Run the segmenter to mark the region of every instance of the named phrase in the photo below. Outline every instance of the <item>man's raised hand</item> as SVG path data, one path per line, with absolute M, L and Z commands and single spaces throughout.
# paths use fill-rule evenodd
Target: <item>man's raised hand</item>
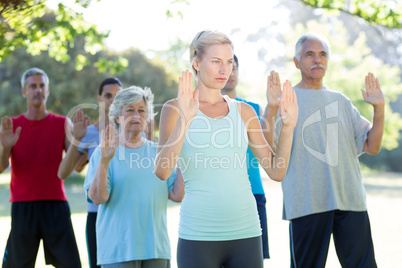
M 18 127 L 14 134 L 13 127 L 13 123 L 12 119 L 6 116 L 1 118 L 0 139 L 1 146 L 4 148 L 10 148 L 14 146 L 18 140 L 21 131 L 21 127 Z
M 278 107 L 279 105 L 279 100 L 278 100 L 281 96 L 282 94 L 280 78 L 278 73 L 274 71 L 271 71 L 271 72 L 267 79 L 267 92 L 266 92 L 268 104 L 269 105 L 273 107 Z
M 381 105 L 385 105 L 385 99 L 378 80 L 372 73 L 368 73 L 368 74 L 365 78 L 365 90 L 361 89 L 364 100 L 364 101 L 375 106 Z
M 81 141 L 84 136 L 85 136 L 87 129 L 90 120 L 88 116 L 84 114 L 82 110 L 78 109 L 73 117 L 73 128 L 72 133 L 75 139 L 76 139 L 79 141 Z

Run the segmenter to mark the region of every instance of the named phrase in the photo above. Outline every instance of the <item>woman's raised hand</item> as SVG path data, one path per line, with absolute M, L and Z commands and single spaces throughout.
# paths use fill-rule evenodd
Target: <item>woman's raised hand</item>
M 117 144 L 116 132 L 115 128 L 111 125 L 108 125 L 105 130 L 102 130 L 101 137 L 101 159 L 108 162 L 112 159 L 116 151 L 118 143 Z
M 193 87 L 193 77 L 191 73 L 187 70 L 182 73 L 182 77 L 179 78 L 179 83 L 178 100 L 178 104 L 180 115 L 178 115 L 186 120 L 184 121 L 192 120 L 198 112 L 199 106 L 199 93 L 198 89 L 194 90 Z
M 286 81 L 283 85 L 283 89 L 281 97 L 279 102 L 280 110 L 280 115 L 282 122 L 283 127 L 289 127 L 293 129 L 296 126 L 298 117 L 298 107 L 296 94 L 294 90 L 293 90 L 290 82 Z

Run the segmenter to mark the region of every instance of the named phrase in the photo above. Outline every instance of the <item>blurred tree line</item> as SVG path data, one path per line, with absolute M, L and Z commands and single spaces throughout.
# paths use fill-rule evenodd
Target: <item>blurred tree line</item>
M 6 0 L 0 2 L 0 61 L 21 47 L 25 47 L 27 52 L 32 55 L 38 55 L 43 52 L 47 52 L 48 56 L 58 61 L 64 63 L 70 60 L 69 49 L 74 47 L 76 39 L 82 36 L 86 37 L 82 39 L 83 45 L 80 53 L 74 60 L 76 69 L 79 70 L 89 63 L 87 58 L 87 54 L 93 55 L 99 52 L 104 48 L 103 41 L 110 33 L 99 31 L 97 25 L 85 21 L 82 14 L 75 9 L 84 9 L 88 7 L 92 0 L 74 0 L 75 7 L 73 8 L 64 5 L 62 1 L 59 2 L 56 10 L 49 10 L 46 4 L 47 0 Z M 113 62 L 103 59 L 95 64 L 97 67 L 112 71 L 116 71 L 116 67 L 121 68 L 128 64 L 123 58 Z
M 286 21 L 274 20 L 267 22 L 267 26 L 260 28 L 246 36 L 245 42 L 251 42 L 258 45 L 258 58 L 266 65 L 266 75 L 272 70 L 279 71 L 283 80 L 288 78 L 293 85 L 300 81 L 301 77 L 293 62 L 294 48 L 297 39 L 304 33 L 310 31 L 320 32 L 327 37 L 331 45 L 331 54 L 325 79 L 323 84 L 330 88 L 344 93 L 368 120 L 372 121 L 373 107 L 364 102 L 360 89 L 364 88 L 364 77 L 370 71 L 379 78 L 386 100 L 386 117 L 384 137 L 380 154 L 374 156 L 363 154 L 360 158 L 361 163 L 371 168 L 401 172 L 402 148 L 401 132 L 402 128 L 402 87 L 401 83 L 402 75 L 402 46 L 401 13 L 402 1 L 386 1 L 388 5 L 381 1 L 354 1 L 332 0 L 327 1 L 303 0 L 286 0 L 280 2 L 276 7 L 278 12 L 284 12 L 287 17 Z M 264 98 L 265 93 L 261 92 L 260 98 Z M 383 18 L 376 21 L 373 17 Z M 357 12 L 358 7 L 362 10 Z
M 316 8 L 322 8 L 336 11 L 340 11 L 344 13 L 352 15 L 363 19 L 369 23 L 380 25 L 389 28 L 402 28 L 402 1 L 398 0 L 346 0 L 299 0 L 309 6 Z
M 120 52 L 109 51 L 105 48 L 97 53 L 92 54 L 85 51 L 85 35 L 76 36 L 72 45 L 68 45 L 66 53 L 70 60 L 63 63 L 58 61 L 46 52 L 42 52 L 35 56 L 31 55 L 25 47 L 16 48 L 10 56 L 5 56 L 0 63 L 0 87 L 2 91 L 2 96 L 0 100 L 0 116 L 15 116 L 26 111 L 26 102 L 21 93 L 20 78 L 24 71 L 32 67 L 42 68 L 48 74 L 50 81 L 50 94 L 47 104 L 48 110 L 59 114 L 66 115 L 77 105 L 86 103 L 97 104 L 98 87 L 102 80 L 108 77 L 118 77 L 122 82 L 124 87 L 135 85 L 143 87 L 150 87 L 154 94 L 154 100 L 156 116 L 155 122 L 158 126 L 161 106 L 165 101 L 177 96 L 177 88 L 178 84 L 177 77 L 170 72 L 167 72 L 163 61 L 155 59 L 150 61 L 141 51 L 133 48 Z M 122 67 L 117 64 L 112 71 L 98 64 L 103 61 L 118 62 L 123 57 L 126 61 L 126 67 Z M 91 121 L 96 121 L 99 114 L 97 109 L 88 108 L 83 111 L 91 117 Z M 77 70 L 77 62 L 83 54 L 88 64 Z M 52 15 L 47 13 L 48 21 Z
M 50 96 L 48 102 L 49 110 L 66 116 L 77 104 L 90 103 L 96 104 L 97 85 L 106 77 L 112 76 L 120 78 L 126 88 L 128 85 L 150 86 L 155 95 L 156 112 L 160 111 L 161 106 L 166 100 L 176 96 L 177 84 L 176 78 L 186 64 L 182 56 L 188 44 L 179 39 L 166 51 L 153 51 L 154 58 L 150 59 L 134 48 L 121 52 L 108 51 L 103 45 L 103 41 L 109 34 L 99 32 L 96 26 L 85 22 L 81 14 L 59 2 L 57 10 L 52 12 L 46 9 L 45 0 L 8 0 L 0 2 L 0 85 L 3 93 L 0 103 L 0 116 L 21 114 L 27 108 L 20 92 L 21 88 L 19 82 L 22 72 L 33 66 L 44 69 L 50 77 Z M 307 31 L 317 31 L 327 36 L 332 46 L 332 54 L 324 83 L 332 89 L 341 91 L 347 95 L 365 117 L 372 120 L 372 108 L 363 101 L 360 90 L 364 85 L 364 77 L 370 70 L 379 78 L 387 101 L 385 134 L 381 154 L 374 156 L 362 155 L 360 161 L 373 168 L 397 171 L 402 171 L 401 159 L 402 155 L 401 137 L 402 121 L 402 90 L 401 85 L 402 71 L 402 2 L 398 0 L 383 1 L 379 0 L 283 0 L 275 8 L 277 12 L 286 11 L 286 23 L 267 17 L 267 25 L 247 34 L 244 42 L 259 43 L 259 49 L 253 51 L 266 66 L 266 75 L 273 69 L 279 71 L 284 79 L 289 79 L 294 84 L 298 82 L 300 77 L 292 61 L 294 44 L 299 36 Z M 77 5 L 86 9 L 92 0 L 74 0 Z M 93 108 L 86 111 L 94 121 L 99 113 Z M 183 16 L 180 11 L 166 10 L 167 17 L 174 15 Z M 265 90 L 258 89 L 259 98 L 265 99 Z M 247 91 L 242 89 L 240 84 L 240 93 L 248 99 Z M 176 0 L 171 3 L 184 2 L 191 5 L 191 0 Z M 242 29 L 233 29 L 232 34 L 240 33 Z M 278 45 L 286 52 L 279 54 Z M 158 114 L 155 123 L 159 123 Z

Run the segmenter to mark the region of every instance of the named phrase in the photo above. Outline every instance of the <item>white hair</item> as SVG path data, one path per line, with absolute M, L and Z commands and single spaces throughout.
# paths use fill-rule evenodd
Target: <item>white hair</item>
M 41 75 L 44 77 L 45 81 L 45 84 L 47 88 L 49 85 L 49 79 L 47 75 L 43 70 L 36 67 L 34 67 L 29 69 L 24 72 L 21 78 L 21 87 L 24 88 L 25 88 L 26 81 L 28 77 L 35 75 Z
M 325 48 L 327 55 L 327 59 L 331 58 L 330 57 L 331 51 L 330 45 L 327 39 L 322 35 L 318 33 L 312 32 L 308 32 L 301 36 L 297 42 L 295 48 L 295 53 L 294 57 L 299 61 L 301 56 L 301 52 L 303 43 L 308 40 L 315 40 L 321 42 L 322 44 Z
M 142 88 L 137 86 L 131 86 L 118 92 L 115 97 L 114 100 L 109 109 L 109 122 L 113 122 L 115 127 L 118 131 L 121 125 L 116 121 L 116 117 L 120 115 L 123 108 L 124 107 L 131 104 L 135 104 L 143 100 L 146 105 L 147 121 L 149 121 L 154 117 L 153 108 L 153 103 L 154 95 L 149 87 Z

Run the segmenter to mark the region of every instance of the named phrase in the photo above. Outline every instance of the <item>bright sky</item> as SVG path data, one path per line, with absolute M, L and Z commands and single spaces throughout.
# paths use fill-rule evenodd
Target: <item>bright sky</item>
M 287 16 L 282 10 L 274 7 L 281 0 L 249 0 L 245 1 L 223 0 L 189 0 L 189 5 L 180 3 L 172 4 L 173 0 L 103 0 L 99 2 L 93 1 L 88 9 L 82 9 L 85 19 L 98 25 L 101 30 L 107 30 L 111 31 L 106 43 L 109 48 L 115 50 L 121 50 L 131 47 L 135 47 L 145 52 L 149 50 L 161 50 L 169 48 L 169 44 L 173 42 L 178 37 L 185 41 L 190 42 L 196 33 L 205 29 L 214 29 L 222 31 L 228 35 L 234 43 L 235 51 L 240 61 L 241 75 L 240 79 L 258 88 L 265 87 L 265 65 L 258 61 L 258 48 L 266 44 L 246 42 L 246 37 L 250 34 L 256 33 L 261 28 L 270 26 L 274 22 L 284 21 Z M 183 20 L 178 17 L 168 19 L 165 13 L 168 9 L 174 13 L 180 10 L 183 14 Z M 58 0 L 48 0 L 49 7 L 54 8 Z M 265 40 L 271 45 L 274 40 Z M 67 0 L 62 2 L 66 4 Z
M 132 46 L 137 47 L 143 50 L 150 49 L 166 49 L 170 41 L 178 37 L 184 40 L 191 40 L 194 35 L 199 31 L 207 28 L 221 30 L 230 35 L 232 29 L 239 28 L 245 32 L 253 32 L 263 26 L 268 25 L 275 15 L 275 11 L 272 6 L 277 1 L 255 0 L 240 1 L 226 0 L 188 0 L 190 5 L 182 4 L 171 4 L 172 0 L 148 0 L 144 1 L 134 0 L 101 0 L 103 1 L 93 3 L 85 14 L 85 18 L 89 21 L 93 21 L 103 29 L 110 29 L 111 33 L 108 42 L 109 46 L 116 49 L 123 49 Z M 165 13 L 167 9 L 173 12 L 180 10 L 184 15 L 183 20 L 179 18 L 167 19 Z

